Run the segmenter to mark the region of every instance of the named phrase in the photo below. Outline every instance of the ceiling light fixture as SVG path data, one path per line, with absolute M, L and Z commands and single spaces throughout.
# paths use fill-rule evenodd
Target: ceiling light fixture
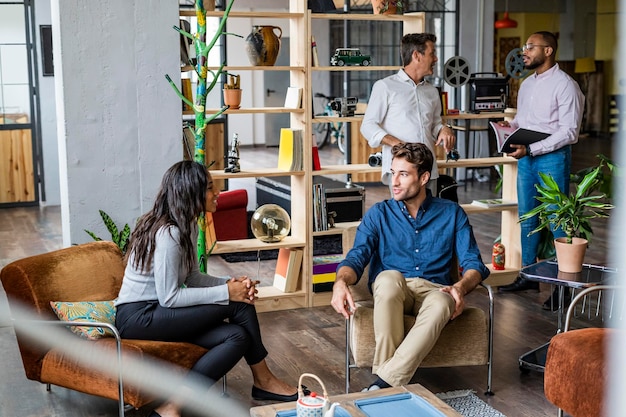
M 517 21 L 514 20 L 509 18 L 508 7 L 508 0 L 507 0 L 505 4 L 505 9 L 504 16 L 503 18 L 496 21 L 495 21 L 494 25 L 495 29 L 516 28 L 518 25 Z

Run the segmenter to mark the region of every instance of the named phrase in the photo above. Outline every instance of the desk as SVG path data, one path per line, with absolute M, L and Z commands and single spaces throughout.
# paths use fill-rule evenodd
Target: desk
M 353 393 L 334 396 L 329 396 L 330 403 L 339 402 L 340 406 L 347 411 L 354 417 L 365 417 L 368 416 L 355 405 L 355 401 L 360 400 L 406 393 L 412 393 L 425 400 L 439 412 L 441 416 L 450 417 L 463 417 L 460 414 L 421 385 L 417 384 L 413 384 L 405 386 L 388 388 L 374 391 Z M 275 417 L 279 411 L 285 412 L 296 409 L 296 402 L 289 402 L 287 403 L 279 403 L 262 406 L 254 407 L 249 410 L 252 417 Z M 390 404 L 390 416 L 393 407 Z M 293 415 L 296 415 L 294 410 Z
M 558 311 L 557 333 L 560 333 L 563 325 L 564 295 L 564 291 L 566 287 L 572 288 L 573 290 L 586 288 L 605 283 L 617 276 L 617 269 L 607 267 L 585 264 L 581 273 L 570 273 L 559 271 L 557 262 L 554 260 L 547 260 L 525 267 L 520 270 L 520 276 L 530 281 L 541 282 L 557 285 L 559 290 L 558 299 Z M 545 360 L 549 342 L 526 353 L 519 358 L 519 366 L 522 371 L 529 369 L 543 372 L 545 367 Z

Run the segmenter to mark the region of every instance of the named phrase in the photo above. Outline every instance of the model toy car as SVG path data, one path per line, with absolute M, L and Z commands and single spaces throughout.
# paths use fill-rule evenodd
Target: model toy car
M 371 59 L 370 55 L 363 55 L 359 48 L 337 48 L 334 54 L 330 60 L 330 64 L 333 66 L 356 65 L 367 66 L 371 63 Z

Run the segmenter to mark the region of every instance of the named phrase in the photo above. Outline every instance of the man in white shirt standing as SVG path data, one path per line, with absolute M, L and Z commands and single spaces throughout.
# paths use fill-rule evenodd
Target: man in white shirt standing
M 509 124 L 515 128 L 520 127 L 551 134 L 546 138 L 528 146 L 512 145 L 518 149 L 508 155 L 518 159 L 517 189 L 518 193 L 518 213 L 522 215 L 540 204 L 535 197 L 539 195 L 534 185 L 541 183 L 539 172 L 551 175 L 563 193 L 569 193 L 569 182 L 571 162 L 571 145 L 577 143 L 579 131 L 581 125 L 584 97 L 576 81 L 560 68 L 555 59 L 558 45 L 555 35 L 550 32 L 541 31 L 531 34 L 523 48 L 524 68 L 536 71 L 525 79 L 519 90 L 516 116 Z M 537 262 L 537 254 L 540 241 L 540 234 L 527 235 L 538 226 L 538 219 L 534 217 L 521 223 L 522 266 L 526 266 Z M 538 283 L 518 278 L 513 284 L 499 288 L 504 292 L 538 289 Z M 565 236 L 561 229 L 552 230 L 554 238 Z M 550 309 L 553 304 L 548 298 L 543 308 Z M 507 121 L 499 124 L 508 125 Z
M 446 153 L 454 149 L 456 140 L 452 128 L 442 123 L 441 112 L 441 98 L 438 90 L 423 78 L 433 74 L 433 69 L 438 59 L 435 53 L 436 36 L 428 33 L 415 33 L 403 36 L 401 43 L 401 58 L 404 66 L 397 73 L 376 82 L 373 87 L 360 131 L 373 149 L 382 145 L 382 183 L 389 185 L 391 176 L 391 148 L 398 143 L 425 143 L 435 156 L 435 147 L 442 144 Z M 438 177 L 437 165 L 435 160 L 428 186 L 434 196 L 437 196 L 436 181 Z

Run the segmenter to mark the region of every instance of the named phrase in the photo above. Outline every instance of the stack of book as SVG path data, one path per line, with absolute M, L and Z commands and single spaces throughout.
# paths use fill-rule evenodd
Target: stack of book
M 312 276 L 313 290 L 315 292 L 324 292 L 331 291 L 336 277 L 336 271 L 338 264 L 345 258 L 340 254 L 335 255 L 313 256 L 313 272 Z
M 303 151 L 302 130 L 298 129 L 285 128 L 281 128 L 280 135 L 278 165 L 278 170 L 289 171 L 299 171 L 303 170 Z
M 326 199 L 324 188 L 323 184 L 317 183 L 313 185 L 313 212 L 314 216 L 313 221 L 314 231 L 321 231 L 328 230 L 327 208 Z

